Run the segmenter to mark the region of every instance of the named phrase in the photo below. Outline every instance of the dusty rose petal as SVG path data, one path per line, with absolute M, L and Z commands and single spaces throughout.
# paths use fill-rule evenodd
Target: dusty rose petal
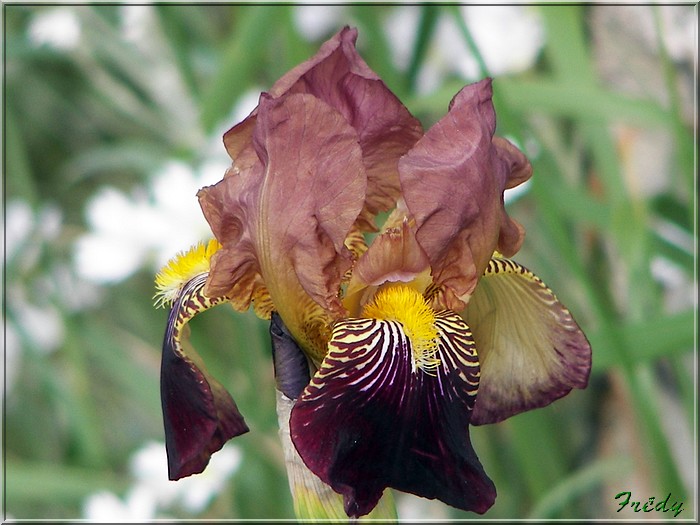
M 503 203 L 503 190 L 526 179 L 528 172 L 528 161 L 514 146 L 505 144 L 502 139 L 493 140 L 496 123 L 494 110 L 491 99 L 492 92 L 490 78 L 463 88 L 452 100 L 448 114 L 432 127 L 399 163 L 402 192 L 407 206 L 417 225 L 417 240 L 429 256 L 434 279 L 437 285 L 444 286 L 445 307 L 457 310 L 462 310 L 495 249 L 505 254 L 513 254 L 519 248 L 523 234 L 522 228 L 507 216 Z
M 248 169 L 232 173 L 214 186 L 200 190 L 200 200 L 204 213 L 223 249 L 212 261 L 209 292 L 225 291 L 237 304 L 249 303 L 263 281 L 273 303 L 294 336 L 307 351 L 315 344 L 316 353 L 323 352 L 325 341 L 314 343 L 332 317 L 342 315 L 344 310 L 338 298 L 339 283 L 352 263 L 352 255 L 344 243 L 362 208 L 367 182 L 356 132 L 339 112 L 317 98 L 307 94 L 289 94 L 278 98 L 262 95 L 252 139 L 259 162 Z
M 304 93 L 312 95 L 328 104 L 341 113 L 350 125 L 356 130 L 362 152 L 368 183 L 364 208 L 359 222 L 364 229 L 374 229 L 373 216 L 392 207 L 400 193 L 397 168 L 398 159 L 422 136 L 422 126 L 362 59 L 355 49 L 357 30 L 346 27 L 325 43 L 314 57 L 291 70 L 278 80 L 269 91 L 269 96 L 277 98 L 289 93 Z M 252 136 L 259 109 L 257 108 L 244 121 L 230 129 L 224 136 L 224 143 L 236 166 L 243 170 L 250 164 Z
M 355 133 L 335 110 L 312 96 L 299 94 L 279 99 L 266 98 L 262 101 L 255 136 L 258 153 L 266 164 L 265 183 L 261 194 L 260 227 L 266 230 L 263 241 L 257 246 L 265 281 L 270 289 L 285 270 L 281 262 L 287 260 L 292 266 L 305 291 L 318 303 L 330 310 L 338 303 L 337 292 L 341 277 L 351 263 L 350 253 L 344 243 L 360 210 L 366 187 L 366 180 Z
M 532 175 L 532 166 L 523 153 L 513 144 L 503 137 L 498 136 L 494 136 L 492 142 L 498 154 L 508 166 L 507 173 L 506 189 L 511 189 L 528 180 Z
M 415 239 L 415 227 L 411 226 L 409 221 L 406 217 L 400 226 L 393 227 L 383 232 L 375 238 L 363 255 L 356 263 L 353 273 L 353 279 L 358 281 L 365 285 L 375 286 L 389 281 L 394 282 L 410 282 L 419 274 L 428 268 L 429 261 L 425 253 Z
M 260 267 L 256 256 L 254 219 L 256 211 L 259 207 L 261 187 L 264 180 L 264 166 L 259 161 L 246 170 L 240 171 L 229 170 L 228 175 L 217 184 L 201 189 L 198 193 L 199 203 L 216 239 L 224 246 L 211 258 L 211 271 L 204 291 L 209 296 L 227 296 L 238 311 L 245 311 L 249 306 L 252 298 L 258 289 L 263 286 Z
M 358 34 L 357 29 L 346 26 L 321 45 L 318 52 L 310 59 L 290 70 L 277 80 L 269 92 L 272 97 L 276 98 L 290 91 L 295 92 L 301 91 L 310 92 L 299 86 L 299 79 L 304 83 L 313 85 L 317 82 L 310 82 L 306 74 L 321 67 L 320 81 L 327 92 L 334 91 L 332 85 L 349 71 L 356 75 L 369 79 L 379 80 L 378 76 L 366 63 L 356 51 L 355 46 Z M 336 56 L 339 50 L 342 56 Z

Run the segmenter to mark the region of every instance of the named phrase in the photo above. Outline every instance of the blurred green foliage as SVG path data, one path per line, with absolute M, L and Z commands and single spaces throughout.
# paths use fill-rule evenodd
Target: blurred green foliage
M 668 494 L 685 502 L 687 519 L 694 511 L 687 467 L 698 460 L 692 439 L 678 442 L 678 428 L 695 430 L 694 305 L 668 306 L 668 288 L 651 273 L 658 257 L 670 262 L 693 287 L 695 253 L 664 236 L 661 225 L 694 239 L 695 188 L 693 124 L 684 114 L 679 96 L 684 67 L 661 50 L 651 57 L 664 97 L 640 96 L 615 87 L 599 73 L 593 46 L 592 6 L 533 6 L 542 17 L 547 41 L 536 63 L 523 73 L 496 77 L 494 84 L 499 133 L 513 138 L 530 151 L 535 172 L 528 192 L 510 205 L 510 215 L 524 224 L 529 235 L 517 260 L 538 273 L 568 306 L 592 342 L 594 368 L 589 387 L 546 407 L 493 426 L 472 428 L 474 446 L 498 489 L 498 500 L 484 518 L 619 518 L 614 497 L 618 492 L 640 488 L 639 499 Z M 8 288 L 16 282 L 41 299 L 37 278 L 58 261 L 70 264 L 74 240 L 87 229 L 83 210 L 88 199 L 105 183 L 124 189 L 146 183 L 166 159 L 178 159 L 194 165 L 203 160 L 209 138 L 229 125 L 233 109 L 247 90 L 268 88 L 281 74 L 313 54 L 320 43 L 339 27 L 312 42 L 305 39 L 293 21 L 294 5 L 154 5 L 153 46 L 141 50 L 122 37 L 119 5 L 72 6 L 82 26 L 80 46 L 70 52 L 31 43 L 26 31 L 33 17 L 52 6 L 3 5 L 5 29 L 5 202 L 23 198 L 35 211 L 48 203 L 59 208 L 64 220 L 60 236 L 41 246 L 35 271 L 9 260 L 5 268 Z M 129 486 L 128 457 L 148 439 L 163 440 L 158 386 L 159 352 L 167 312 L 152 308 L 153 273 L 146 268 L 116 286 L 102 286 L 100 303 L 84 311 L 60 307 L 65 339 L 55 352 L 40 352 L 25 333 L 12 387 L 5 394 L 5 511 L 15 518 L 79 518 L 84 497 L 101 488 L 121 494 Z M 292 518 L 292 507 L 277 438 L 273 380 L 266 322 L 219 307 L 192 322 L 193 341 L 209 367 L 234 396 L 252 431 L 235 440 L 243 451 L 244 462 L 221 496 L 199 518 Z M 431 56 L 425 51 L 436 34 L 437 16 L 458 16 L 454 7 L 420 6 L 420 31 L 405 71 L 393 65 L 385 22 L 395 6 L 343 5 L 344 23 L 360 27 L 358 46 L 363 57 L 427 127 L 444 113 L 451 97 L 469 80 L 448 74 L 437 89 L 425 95 L 416 89 L 418 70 Z M 629 138 L 650 132 L 663 134 L 670 142 L 663 187 L 651 195 L 637 190 L 634 156 L 629 156 Z M 175 98 L 152 74 L 163 61 L 176 67 L 186 89 Z M 447 518 L 478 518 L 431 502 L 427 509 Z M 480 56 L 466 25 L 460 23 L 463 37 Z M 13 323 L 11 307 L 4 322 Z

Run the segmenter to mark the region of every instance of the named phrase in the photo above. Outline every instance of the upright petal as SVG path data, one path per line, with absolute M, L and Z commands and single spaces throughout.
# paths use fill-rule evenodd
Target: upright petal
M 462 315 L 472 328 L 481 364 L 481 379 L 478 397 L 472 417 L 472 424 L 494 423 L 521 412 L 547 405 L 570 392 L 572 388 L 586 388 L 591 366 L 591 348 L 585 336 L 565 306 L 560 303 L 552 291 L 533 273 L 513 261 L 498 257 L 492 259 Z
M 215 237 L 222 244 L 222 248 L 212 257 L 210 270 L 205 290 L 206 295 L 214 297 L 223 296 L 228 297 L 234 308 L 240 311 L 246 311 L 254 297 L 268 292 L 262 280 L 261 269 L 257 256 L 255 219 L 260 207 L 260 196 L 264 179 L 264 166 L 259 160 L 245 171 L 229 170 L 229 175 L 215 185 L 203 188 L 198 193 L 199 203 Z
M 435 124 L 415 146 L 400 160 L 399 167 L 402 192 L 405 202 L 417 225 L 417 240 L 429 257 L 435 283 L 445 289 L 445 303 L 440 306 L 458 310 L 463 309 L 495 249 L 509 256 L 519 249 L 523 234 L 522 228 L 506 214 L 503 202 L 503 190 L 527 179 L 531 171 L 530 164 L 520 151 L 503 139 L 493 137 L 496 125 L 495 114 L 491 99 L 492 91 L 490 78 L 462 88 L 452 101 L 448 114 Z
M 276 309 L 295 338 L 305 350 L 320 359 L 325 352 L 328 327 L 334 318 L 343 315 L 344 310 L 338 297 L 340 282 L 352 263 L 352 255 L 345 242 L 362 208 L 366 189 L 366 177 L 356 133 L 339 112 L 313 96 L 305 94 L 290 94 L 277 98 L 261 96 L 252 142 L 259 162 L 248 169 L 231 174 L 215 185 L 201 190 L 199 194 L 203 211 L 215 234 L 224 247 L 213 260 L 208 293 L 222 293 L 232 298 L 236 304 L 248 306 L 257 288 L 263 283 Z
M 377 235 L 364 253 L 360 256 L 355 265 L 346 295 L 346 302 L 365 287 L 375 287 L 387 282 L 402 282 L 406 283 L 415 281 L 418 276 L 429 268 L 429 259 L 415 239 L 415 227 L 407 217 L 399 225 L 390 227 Z
M 373 229 L 373 216 L 392 207 L 400 193 L 397 166 L 398 160 L 422 135 L 421 125 L 358 54 L 356 49 L 357 29 L 345 27 L 321 46 L 316 55 L 288 72 L 277 81 L 267 93 L 273 98 L 278 98 L 290 93 L 304 93 L 312 95 L 337 110 L 356 131 L 363 156 L 368 182 L 365 204 L 360 219 L 360 225 L 367 229 Z M 235 164 L 243 167 L 250 163 L 253 131 L 259 111 L 259 106 L 244 121 L 230 129 L 224 136 L 224 143 Z
M 456 314 L 446 311 L 437 315 L 436 328 L 440 335 L 436 350 L 436 359 L 427 370 L 414 367 L 412 341 L 399 321 L 372 319 L 347 319 L 336 323 L 326 359 L 292 410 L 290 424 L 292 440 L 306 465 L 323 481 L 344 496 L 345 513 L 353 517 L 362 516 L 372 510 L 387 486 L 431 499 L 435 498 L 459 508 L 483 513 L 494 503 L 496 489 L 485 473 L 470 443 L 468 425 L 478 383 L 479 367 L 469 329 Z

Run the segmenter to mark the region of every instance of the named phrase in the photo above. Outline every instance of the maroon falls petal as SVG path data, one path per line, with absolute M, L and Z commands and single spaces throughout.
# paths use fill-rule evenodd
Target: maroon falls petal
M 200 358 L 188 340 L 189 330 L 187 323 L 197 313 L 223 302 L 224 298 L 207 298 L 202 292 L 207 275 L 202 273 L 187 283 L 173 304 L 169 316 L 163 344 L 161 367 L 161 397 L 168 462 L 169 479 L 174 480 L 203 471 L 213 453 L 221 449 L 225 442 L 234 437 L 247 432 L 248 428 L 235 403 L 225 388 L 208 373 Z
M 528 160 L 513 146 L 503 139 L 493 140 L 496 118 L 491 98 L 492 91 L 490 78 L 480 82 L 466 86 L 452 100 L 448 114 L 435 124 L 415 146 L 401 160 L 399 165 L 402 193 L 409 211 L 416 220 L 418 241 L 430 258 L 434 281 L 440 286 L 444 286 L 446 303 L 442 306 L 457 310 L 463 309 L 495 249 L 510 255 L 519 248 L 523 233 L 522 229 L 506 215 L 503 202 L 503 191 L 528 177 Z
M 468 425 L 478 386 L 479 368 L 476 353 L 469 329 L 458 315 L 446 311 L 436 315 L 435 326 L 439 334 L 433 360 L 415 363 L 411 339 L 400 322 L 374 319 L 347 319 L 336 323 L 326 359 L 293 408 L 290 423 L 292 439 L 306 465 L 326 483 L 343 496 L 346 513 L 354 518 L 371 512 L 387 486 L 431 499 L 436 498 L 457 508 L 484 513 L 495 501 L 495 487 L 485 473 L 470 443 Z

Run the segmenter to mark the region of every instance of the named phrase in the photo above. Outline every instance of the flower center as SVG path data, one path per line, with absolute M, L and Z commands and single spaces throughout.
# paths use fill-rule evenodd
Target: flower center
M 188 251 L 179 253 L 168 262 L 157 274 L 155 280 L 157 292 L 154 296 L 156 306 L 161 307 L 171 303 L 175 300 L 182 289 L 189 281 L 198 275 L 209 272 L 210 268 L 210 259 L 222 246 L 215 238 L 205 244 L 201 242 L 192 247 Z
M 428 373 L 433 373 L 440 363 L 440 359 L 436 357 L 438 346 L 438 331 L 435 325 L 436 318 L 435 313 L 418 291 L 406 285 L 400 284 L 389 284 L 378 290 L 371 302 L 364 306 L 362 317 L 400 322 L 412 346 L 412 359 L 413 371 L 419 368 Z

